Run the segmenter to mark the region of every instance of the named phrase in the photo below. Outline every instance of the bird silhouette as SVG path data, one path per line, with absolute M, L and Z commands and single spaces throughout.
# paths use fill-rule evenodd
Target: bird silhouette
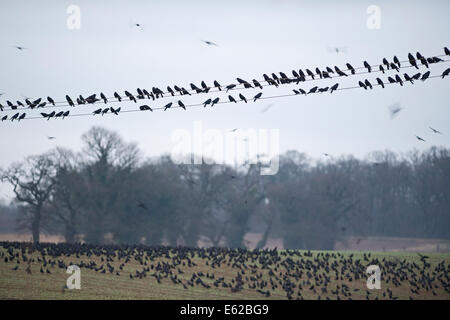
M 106 96 L 102 93 L 100 93 L 100 96 L 102 100 L 103 100 L 105 104 L 108 102 Z
M 147 105 L 141 105 L 140 108 L 141 111 L 144 111 L 149 110 L 153 112 L 153 109 Z
M 426 142 L 424 139 L 419 136 L 416 135 L 416 137 L 419 141 Z
M 114 92 L 114 96 L 120 103 L 121 101 L 122 100 L 120 95 L 116 92 Z
M 164 106 L 164 111 L 165 111 L 171 107 L 172 106 L 172 102 L 169 103 Z
M 55 104 L 54 100 L 50 97 L 48 96 L 47 98 L 48 102 L 52 104 L 54 107 L 55 105 Z
M 178 100 L 178 103 L 179 107 L 184 108 L 182 109 L 186 110 L 186 108 L 182 101 L 180 100 Z
M 431 127 L 429 127 L 433 132 L 438 134 L 442 134 L 443 133 Z
M 336 90 L 337 90 L 337 89 L 339 85 L 339 83 L 338 83 L 334 84 L 334 85 L 330 87 L 330 93 L 331 93 Z
M 220 99 L 221 98 L 217 97 L 213 100 L 212 99 L 211 107 L 218 103 Z
M 430 71 L 425 72 L 422 76 L 421 79 L 423 81 L 425 81 L 427 78 L 428 80 L 429 74 L 430 76 Z
M 229 95 L 228 97 L 230 102 L 232 102 L 237 103 L 237 102 L 233 96 Z
M 370 64 L 366 61 L 363 62 L 365 69 L 366 67 L 369 73 L 371 72 L 371 68 Z
M 247 98 L 246 100 L 245 96 L 243 96 L 240 92 L 239 94 L 239 98 L 246 103 L 247 103 Z
M 220 91 L 221 91 L 221 85 L 217 82 L 219 81 L 214 80 L 214 82 L 213 83 L 216 88 Z
M 262 92 L 261 92 L 257 94 L 256 94 L 253 99 L 254 102 L 256 102 L 256 100 L 260 98 L 262 96 Z
M 444 79 L 444 77 L 449 75 L 450 73 L 450 68 L 447 68 L 442 74 L 442 79 Z
M 385 87 L 383 82 L 380 78 L 376 78 L 377 83 L 384 89 Z
M 204 108 L 205 107 L 209 104 L 211 104 L 212 100 L 212 98 L 211 100 L 210 98 L 206 100 L 203 104 Z
M 217 44 L 211 41 L 207 40 L 201 40 L 201 41 L 210 46 L 219 46 Z
M 350 69 L 351 73 L 352 74 L 354 75 L 355 74 L 355 70 L 351 64 L 350 63 L 346 63 L 346 65 L 349 71 Z

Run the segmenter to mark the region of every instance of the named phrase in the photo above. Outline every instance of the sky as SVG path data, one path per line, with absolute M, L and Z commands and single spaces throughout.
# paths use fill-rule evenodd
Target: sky
M 0 102 L 51 96 L 57 101 L 63 101 L 66 93 L 73 97 L 103 92 L 110 97 L 115 90 L 135 92 L 137 88 L 165 87 L 176 85 L 188 87 L 191 82 L 199 86 L 202 79 L 209 85 L 216 79 L 222 84 L 234 83 L 237 77 L 248 80 L 262 78 L 262 74 L 282 71 L 291 76 L 291 69 L 336 66 L 344 67 L 347 62 L 359 68 L 365 60 L 376 65 L 385 57 L 391 60 L 394 55 L 405 61 L 408 53 L 419 51 L 426 56 L 442 55 L 444 46 L 450 46 L 449 1 L 307 1 L 269 0 L 247 1 L 40 1 L 2 0 L 0 4 L 0 94 Z M 166 112 L 126 113 L 120 115 L 88 116 L 46 121 L 42 119 L 0 123 L 0 167 L 5 168 L 29 155 L 42 153 L 58 146 L 81 150 L 81 135 L 95 125 L 116 131 L 127 141 L 136 142 L 145 155 L 149 157 L 171 152 L 174 148 L 173 133 L 177 130 L 194 131 L 195 123 L 200 121 L 204 129 L 217 129 L 225 134 L 231 129 L 275 129 L 279 131 L 279 152 L 295 149 L 319 160 L 325 152 L 336 157 L 350 154 L 361 158 L 375 150 L 389 150 L 402 153 L 415 149 L 424 150 L 434 145 L 450 147 L 449 77 L 443 80 L 439 78 L 400 87 L 396 85 L 366 91 L 360 88 L 329 93 L 261 100 L 254 103 L 221 104 L 210 108 L 174 109 Z M 317 83 L 312 83 L 264 89 L 264 96 L 288 94 L 298 87 L 309 89 Z M 66 22 L 73 15 L 67 10 L 73 4 L 80 9 L 80 29 L 69 29 Z M 367 10 L 372 4 L 379 8 L 379 29 L 368 28 L 368 20 L 374 16 Z M 388 107 L 398 102 L 403 109 L 394 119 L 390 119 Z M 355 86 L 360 78 L 350 77 L 340 80 L 340 86 Z M 431 75 L 441 74 L 449 65 L 445 63 L 431 67 Z M 0 183 L 0 198 L 10 198 L 10 186 Z M 149 103 L 152 107 L 160 107 L 175 99 L 169 98 Z M 98 107 L 82 107 L 71 109 L 71 113 L 86 113 Z M 207 95 L 189 97 L 189 103 L 202 103 Z M 125 110 L 138 108 L 131 102 L 115 105 Z M 335 84 L 335 80 L 317 82 L 319 86 Z M 345 47 L 344 52 L 332 52 L 331 47 Z M 259 91 L 241 91 L 250 98 Z M 219 46 L 208 46 L 202 40 L 212 41 Z M 432 133 L 430 126 L 441 131 L 442 135 Z M 422 136 L 427 142 L 419 142 L 414 135 Z M 377 74 L 367 76 L 373 84 Z M 401 73 L 414 73 L 412 69 L 404 69 Z M 13 46 L 28 48 L 20 51 Z M 38 115 L 28 111 L 28 116 Z

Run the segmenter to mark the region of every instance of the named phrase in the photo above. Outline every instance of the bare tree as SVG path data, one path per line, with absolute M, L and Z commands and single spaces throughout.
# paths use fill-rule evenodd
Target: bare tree
M 31 156 L 27 157 L 23 162 L 13 164 L 6 170 L 0 172 L 1 182 L 8 182 L 13 186 L 13 190 L 17 201 L 23 204 L 26 211 L 25 218 L 29 228 L 31 229 L 34 243 L 38 243 L 40 239 L 41 223 L 44 207 L 48 202 L 52 194 L 55 182 L 55 168 L 50 154 L 42 154 L 44 155 Z

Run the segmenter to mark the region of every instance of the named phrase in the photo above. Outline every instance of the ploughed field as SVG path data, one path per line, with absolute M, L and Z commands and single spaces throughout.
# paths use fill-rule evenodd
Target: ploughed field
M 23 242 L 0 242 L 0 299 L 225 299 L 342 299 L 443 299 L 450 300 L 450 254 L 386 252 L 312 251 L 296 250 L 255 250 L 216 248 L 154 247 L 135 245 L 94 245 L 41 243 L 37 245 Z M 377 265 L 381 272 L 381 289 L 367 289 L 367 279 L 371 276 L 365 272 L 370 265 Z M 71 274 L 67 273 L 68 265 L 77 265 L 80 269 L 81 289 L 67 289 L 66 283 Z

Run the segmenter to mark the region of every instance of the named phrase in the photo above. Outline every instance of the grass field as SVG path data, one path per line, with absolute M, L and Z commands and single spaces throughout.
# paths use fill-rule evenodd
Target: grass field
M 427 253 L 426 261 L 417 253 L 388 253 L 366 252 L 312 251 L 281 251 L 264 254 L 273 258 L 270 263 L 260 260 L 262 253 L 248 251 L 238 254 L 234 251 L 214 253 L 214 259 L 205 251 L 188 250 L 187 257 L 179 254 L 176 249 L 166 250 L 135 248 L 125 250 L 110 248 L 106 249 L 98 248 L 95 253 L 88 255 L 61 250 L 53 256 L 51 250 L 34 251 L 28 243 L 16 244 L 13 250 L 6 241 L 0 244 L 0 299 L 226 299 L 287 299 L 286 286 L 292 286 L 291 298 L 318 299 L 380 299 L 450 299 L 450 254 Z M 364 269 L 377 260 L 381 269 L 381 290 L 368 290 L 366 286 L 367 276 Z M 72 264 L 81 265 L 81 290 L 63 289 L 70 274 L 66 274 L 66 267 Z M 235 292 L 230 288 L 242 279 L 242 287 Z M 270 288 L 270 297 L 262 294 Z M 339 273 L 332 271 L 333 265 Z M 157 267 L 158 263 L 167 269 Z M 30 273 L 25 271 L 29 265 Z M 82 267 L 88 263 L 91 267 Z M 211 262 L 219 261 L 219 265 Z

